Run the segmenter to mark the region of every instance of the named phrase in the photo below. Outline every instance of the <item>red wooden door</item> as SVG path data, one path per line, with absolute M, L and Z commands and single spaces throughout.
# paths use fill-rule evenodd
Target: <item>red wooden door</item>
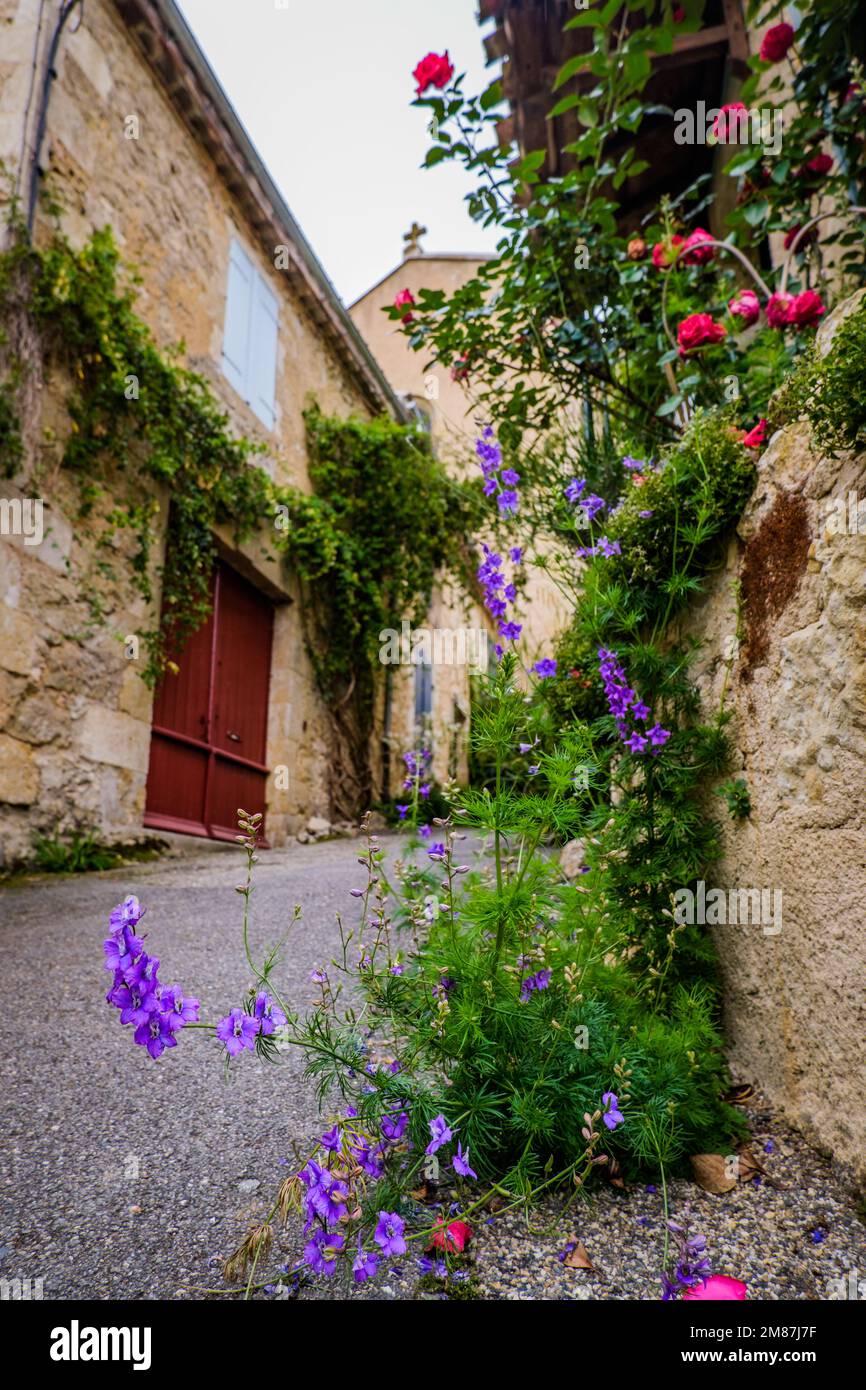
M 237 810 L 240 806 L 252 813 L 265 810 L 267 716 L 273 622 L 272 604 L 228 566 L 220 563 L 214 571 L 212 612 L 206 624 L 191 636 L 181 654 L 175 657 L 179 675 L 166 674 L 155 696 L 144 824 L 148 826 L 228 840 L 237 835 Z

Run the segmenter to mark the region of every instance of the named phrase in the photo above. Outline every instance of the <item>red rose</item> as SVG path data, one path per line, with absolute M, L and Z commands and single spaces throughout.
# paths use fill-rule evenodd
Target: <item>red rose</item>
M 413 322 L 414 317 L 410 310 L 411 306 L 415 305 L 414 297 L 408 288 L 404 288 L 395 297 L 394 302 L 394 306 L 400 314 L 402 322 L 406 324 Z
M 743 445 L 747 448 L 762 448 L 766 440 L 766 434 L 768 426 L 767 420 L 762 418 L 755 427 L 744 435 L 742 441 Z
M 439 1226 L 433 1232 L 431 1241 L 427 1249 L 444 1249 L 462 1252 L 472 1237 L 473 1233 L 470 1227 L 464 1222 L 458 1220 L 450 1223 L 447 1227 Z
M 455 382 L 465 381 L 469 375 L 468 354 L 464 352 L 452 365 L 450 371 L 451 379 Z
M 768 324 L 773 328 L 780 329 L 790 324 L 790 313 L 793 302 L 793 296 L 781 293 L 774 293 L 770 298 L 767 304 L 766 313 Z
M 806 163 L 799 171 L 800 176 L 806 178 L 810 177 L 821 178 L 827 175 L 833 167 L 833 158 L 829 154 L 819 153 Z
M 816 325 L 826 310 L 820 297 L 814 290 L 805 290 L 795 296 L 789 310 L 788 322 L 794 327 L 799 328 Z
M 790 250 L 797 238 L 801 230 L 801 224 L 794 224 L 785 235 L 783 244 L 785 250 Z M 813 226 L 797 243 L 797 251 L 801 250 L 806 246 L 813 243 L 817 240 L 818 232 L 817 226 Z
M 677 249 L 684 244 L 684 239 L 681 235 L 676 234 L 658 243 L 653 247 L 652 260 L 654 267 L 659 270 L 667 270 L 673 262 Z
M 722 341 L 727 335 L 727 330 L 721 325 L 715 323 L 709 313 L 697 313 L 687 317 L 678 326 L 677 338 L 679 346 L 679 354 L 682 358 L 689 352 L 706 345 L 711 345 Z
M 742 319 L 742 327 L 749 327 L 760 319 L 760 302 L 756 293 L 749 288 L 740 293 L 739 297 L 732 298 L 728 304 L 729 312 L 735 317 Z
M 454 68 L 450 61 L 447 50 L 441 55 L 429 52 L 418 64 L 412 74 L 417 84 L 416 95 L 420 97 L 431 85 L 441 89 L 447 86 L 454 73 Z
M 720 143 L 745 143 L 748 136 L 748 130 L 749 120 L 748 109 L 742 101 L 724 105 L 714 119 L 712 127 L 712 135 Z
M 786 55 L 795 37 L 795 32 L 792 26 L 785 21 L 769 28 L 765 34 L 761 46 L 759 56 L 762 61 L 773 63 L 781 61 Z
M 717 1275 L 711 1275 L 706 1280 L 692 1288 L 685 1290 L 682 1295 L 683 1300 L 708 1300 L 712 1301 L 733 1300 L 747 1300 L 747 1285 L 740 1281 L 729 1276 Z
M 685 263 L 695 265 L 704 264 L 714 259 L 715 255 L 715 247 L 709 244 L 712 240 L 711 233 L 702 228 L 698 228 L 688 236 L 683 244 L 683 253 L 681 258 Z

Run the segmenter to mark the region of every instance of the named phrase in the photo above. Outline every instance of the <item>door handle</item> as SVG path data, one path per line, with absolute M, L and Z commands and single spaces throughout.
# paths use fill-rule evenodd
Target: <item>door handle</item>
M 241 742 L 241 737 L 238 733 L 234 731 L 228 730 L 226 736 L 233 741 L 237 742 Z

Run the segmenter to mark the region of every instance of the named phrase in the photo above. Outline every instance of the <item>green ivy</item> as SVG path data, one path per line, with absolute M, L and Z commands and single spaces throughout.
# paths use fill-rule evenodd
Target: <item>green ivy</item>
M 98 528 L 99 573 L 111 574 L 111 541 L 123 530 L 135 536 L 131 578 L 145 601 L 153 601 L 153 550 L 160 490 L 171 499 L 164 562 L 161 570 L 162 616 L 140 634 L 149 653 L 142 677 L 153 686 L 209 612 L 216 527 L 230 524 L 238 543 L 267 523 L 272 545 L 291 565 L 303 586 L 302 618 L 319 691 L 344 737 L 338 740 L 336 763 L 345 778 L 356 779 L 350 810 L 370 804 L 369 737 L 372 730 L 380 631 L 410 616 L 422 620 L 437 571 L 467 572 L 470 530 L 480 492 L 450 478 L 433 458 L 425 432 L 384 419 L 345 421 L 327 417 L 313 405 L 305 413 L 312 493 L 277 486 L 255 460 L 264 447 L 236 433 L 206 378 L 181 364 L 182 345 L 162 351 L 135 309 L 137 277 L 123 266 L 111 231 L 97 230 L 79 251 L 59 234 L 45 251 L 34 248 L 20 234 L 0 259 L 0 318 L 26 313 L 36 329 L 43 359 L 69 382 L 66 404 L 70 426 L 61 462 L 79 481 L 81 519 L 92 517 L 101 502 L 103 525 Z M 0 441 L 3 469 L 10 478 L 21 466 L 22 448 L 13 387 L 0 393 Z M 273 524 L 287 507 L 290 525 L 282 532 Z M 90 597 L 92 619 L 101 618 L 99 594 Z M 27 364 L 15 363 L 19 379 Z
M 303 585 L 302 618 L 318 687 L 335 720 L 335 796 L 342 797 L 345 814 L 369 804 L 372 789 L 368 757 L 383 628 L 399 629 L 403 618 L 423 623 L 436 573 L 443 569 L 466 576 L 470 564 L 469 537 L 477 512 L 478 490 L 451 479 L 431 453 L 428 437 L 421 431 L 382 419 L 367 421 L 326 417 L 315 405 L 305 412 L 312 495 L 293 488 L 279 494 L 289 508 L 289 526 L 278 539 Z

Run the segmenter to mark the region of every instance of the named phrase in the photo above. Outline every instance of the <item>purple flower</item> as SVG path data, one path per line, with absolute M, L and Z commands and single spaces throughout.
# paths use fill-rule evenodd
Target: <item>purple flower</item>
M 177 1044 L 177 1040 L 173 1033 L 165 1016 L 154 1013 L 135 1030 L 134 1039 L 136 1044 L 145 1046 L 150 1056 L 154 1059 L 158 1059 L 167 1048 L 174 1048 Z
M 106 997 L 108 1001 L 120 1009 L 120 1022 L 124 1025 L 132 1024 L 138 1027 L 148 1021 L 151 1014 L 160 1010 L 160 1003 L 151 987 L 143 987 L 137 984 L 130 985 L 122 982 L 111 990 Z
M 462 1151 L 460 1142 L 458 1141 L 456 1154 L 452 1159 L 452 1165 L 454 1169 L 460 1176 L 465 1177 L 477 1178 L 477 1173 L 469 1166 L 469 1150 L 468 1145 L 465 1152 Z
M 380 1211 L 378 1223 L 374 1235 L 374 1240 L 380 1247 L 384 1255 L 390 1257 L 405 1254 L 407 1246 L 403 1235 L 405 1224 L 398 1214 Z
M 584 479 L 573 479 L 565 488 L 564 493 L 566 500 L 572 503 L 578 502 L 586 488 L 588 482 Z
M 342 1132 L 339 1124 L 335 1123 L 331 1130 L 322 1135 L 320 1142 L 322 1147 L 335 1152 L 340 1149 L 342 1138 Z
M 512 490 L 502 490 L 497 497 L 497 504 L 501 512 L 506 515 L 513 515 L 517 513 L 518 507 L 518 496 L 516 492 Z
M 605 536 L 601 536 L 597 543 L 597 551 L 608 558 L 614 555 L 621 555 L 621 543 L 617 540 L 611 541 Z
M 103 946 L 105 957 L 105 968 L 111 972 L 126 971 L 132 966 L 135 959 L 143 952 L 144 946 L 143 940 L 134 935 L 130 926 L 122 925 L 116 929 L 112 935 L 105 939 Z
M 358 1253 L 353 1263 L 353 1274 L 355 1283 L 359 1284 L 376 1275 L 380 1258 L 374 1252 L 363 1252 L 360 1235 L 358 1242 Z
M 557 660 L 552 658 L 543 658 L 533 665 L 532 670 L 542 679 L 550 678 L 555 676 L 557 671 Z
M 138 924 L 146 909 L 141 906 L 136 896 L 129 895 L 124 901 L 113 909 L 110 915 L 109 923 L 111 931 L 117 931 L 122 927 L 132 928 Z
M 521 547 L 512 547 L 509 552 L 509 557 L 513 564 L 518 564 L 522 563 L 523 553 Z
M 313 1235 L 305 1247 L 304 1252 L 305 1259 L 314 1273 L 330 1276 L 336 1271 L 336 1261 L 345 1244 L 345 1238 L 341 1235 L 318 1230 Z
M 185 997 L 178 986 L 173 986 L 163 991 L 160 1000 L 160 1012 L 165 1014 L 169 1028 L 173 1031 L 178 1031 L 188 1023 L 198 1022 L 200 1006 L 198 999 L 190 997 Z
M 620 1112 L 618 1108 L 618 1098 L 613 1092 L 605 1092 L 602 1097 L 602 1104 L 605 1109 L 603 1117 L 603 1121 L 606 1127 L 610 1130 L 614 1130 L 619 1124 L 624 1123 L 624 1117 Z
M 328 983 L 327 971 L 320 967 L 313 970 L 310 975 L 310 981 L 317 984 L 324 985 Z
M 410 804 L 402 804 L 396 803 L 396 809 L 401 821 L 405 819 L 407 814 L 410 809 Z
M 509 621 L 508 622 L 500 621 L 499 626 L 499 633 L 505 640 L 512 641 L 516 641 L 519 637 L 522 631 L 522 625 Z
M 520 481 L 520 476 L 514 469 L 503 469 L 500 476 L 502 481 L 509 487 L 516 487 Z
M 229 1056 L 235 1057 L 245 1048 L 251 1051 L 255 1051 L 255 1040 L 260 1028 L 259 1020 L 239 1008 L 235 1008 L 217 1024 L 216 1033 L 217 1038 L 224 1042 Z
M 452 1131 L 442 1114 L 431 1120 L 429 1125 L 431 1136 L 431 1142 L 427 1145 L 426 1153 L 431 1156 L 444 1144 L 453 1139 Z
M 657 722 L 648 732 L 651 744 L 655 747 L 663 746 L 671 736 L 670 731 L 663 729 Z
M 254 1010 L 254 1017 L 259 1020 L 261 1035 L 270 1036 L 278 1029 L 284 1027 L 287 1021 L 285 1015 L 273 1002 L 267 992 L 261 991 L 256 995 Z
M 409 1122 L 408 1112 L 402 1111 L 395 1117 L 387 1114 L 381 1119 L 380 1130 L 385 1140 L 391 1143 L 398 1143 L 405 1133 Z
M 521 1001 L 526 1002 L 534 991 L 542 991 L 548 988 L 552 974 L 551 969 L 544 969 L 526 977 L 522 982 L 520 994 Z
M 646 461 L 637 459 L 627 455 L 622 461 L 624 468 L 633 471 L 644 471 L 647 467 Z

